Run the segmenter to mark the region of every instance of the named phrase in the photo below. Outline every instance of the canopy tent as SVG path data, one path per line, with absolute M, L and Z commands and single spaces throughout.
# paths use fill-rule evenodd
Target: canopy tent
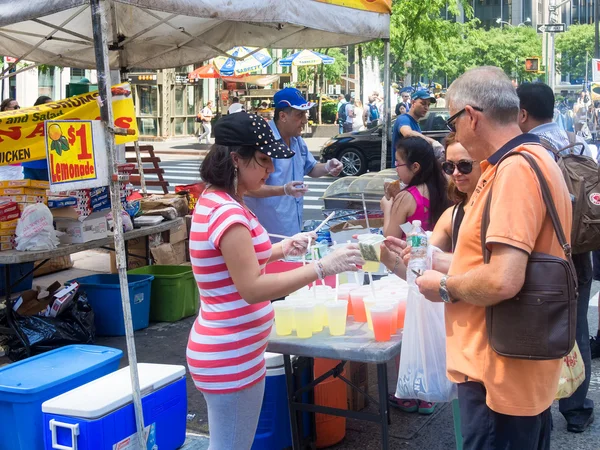
M 188 65 L 223 55 L 234 46 L 242 44 L 259 48 L 307 48 L 344 46 L 389 36 L 389 14 L 392 0 L 296 0 L 292 2 L 277 0 L 107 0 L 109 63 L 112 69 L 130 70 L 134 68 L 158 69 Z M 26 1 L 0 0 L 0 55 L 19 57 L 26 55 L 25 59 L 43 64 L 92 69 L 96 67 L 91 19 L 89 11 L 90 0 L 30 0 Z M 340 5 L 356 4 L 362 11 Z M 383 10 L 389 13 L 374 12 Z
M 72 67 L 97 69 L 101 118 L 105 126 L 107 156 L 114 173 L 118 173 L 114 137 L 121 130 L 115 129 L 112 107 L 110 68 L 125 70 L 136 68 L 159 69 L 186 65 L 213 58 L 234 46 L 242 44 L 262 48 L 293 48 L 338 47 L 383 38 L 385 46 L 385 84 L 389 91 L 389 44 L 391 0 L 298 0 L 291 2 L 276 0 L 247 0 L 243 2 L 227 0 L 30 0 L 26 1 L 0 0 L 0 54 L 38 63 Z M 118 176 L 111 179 L 111 196 L 115 230 L 114 237 L 122 300 L 136 420 L 138 444 L 134 448 L 144 448 L 144 426 L 126 270 Z M 385 166 L 390 109 L 389 96 L 385 96 L 386 117 L 382 142 L 382 165 Z
M 334 58 L 320 53 L 312 50 L 307 50 L 305 49 L 280 60 L 278 64 L 284 67 L 297 66 L 305 66 L 325 64 L 332 64 L 336 61 Z

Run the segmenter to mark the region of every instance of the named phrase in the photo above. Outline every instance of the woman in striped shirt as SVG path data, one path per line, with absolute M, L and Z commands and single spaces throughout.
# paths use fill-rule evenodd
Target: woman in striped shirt
M 247 191 L 260 189 L 273 169 L 272 158 L 290 158 L 295 154 L 282 142 L 276 141 L 267 122 L 258 115 L 241 112 L 220 118 L 215 127 L 215 143 L 203 161 L 201 175 L 208 186 L 196 204 L 190 232 L 190 256 L 201 299 L 200 313 L 191 330 L 187 347 L 188 366 L 196 386 L 204 395 L 208 408 L 210 436 L 210 450 L 250 450 L 257 426 L 264 390 L 265 367 L 264 355 L 273 320 L 273 311 L 270 300 L 282 297 L 328 275 L 353 270 L 363 263 L 357 246 L 350 245 L 327 256 L 320 261 L 285 273 L 265 274 L 264 268 L 268 262 L 291 256 L 300 256 L 306 252 L 309 238 L 315 239 L 314 233 L 301 233 L 272 246 L 268 235 L 253 213 L 244 206 L 243 197 Z

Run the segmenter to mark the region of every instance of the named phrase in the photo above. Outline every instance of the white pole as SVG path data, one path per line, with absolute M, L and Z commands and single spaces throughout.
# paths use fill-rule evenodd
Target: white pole
M 110 187 L 113 219 L 115 224 L 114 233 L 114 242 L 117 265 L 119 275 L 126 339 L 137 431 L 137 444 L 134 448 L 141 449 L 146 448 L 144 436 L 144 425 L 135 346 L 132 322 L 131 308 L 127 280 L 126 259 L 123 236 L 123 227 L 121 213 L 120 189 L 118 177 L 111 177 Z M 101 118 L 104 124 L 106 133 L 106 147 L 109 164 L 112 164 L 112 174 L 118 174 L 114 134 L 114 118 L 113 114 L 107 39 L 106 0 L 90 0 L 90 5 L 94 40 Z
M 391 113 L 390 109 L 391 103 L 390 93 L 391 89 L 390 76 L 390 43 L 389 39 L 384 39 L 384 50 L 385 54 L 384 71 L 384 112 L 382 132 L 381 166 L 381 170 L 386 169 L 387 155 L 387 149 L 391 119 Z

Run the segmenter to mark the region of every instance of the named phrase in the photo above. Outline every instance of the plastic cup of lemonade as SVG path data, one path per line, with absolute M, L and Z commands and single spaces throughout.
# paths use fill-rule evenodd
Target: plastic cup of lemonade
M 371 288 L 368 286 L 364 286 L 350 292 L 350 300 L 352 304 L 353 315 L 356 322 L 367 322 L 367 318 L 366 314 L 363 300 L 365 296 L 371 296 Z
M 370 313 L 372 318 L 374 335 L 376 341 L 381 342 L 389 341 L 391 338 L 391 324 L 393 307 L 388 304 L 378 304 L 370 308 Z
M 329 332 L 331 336 L 341 336 L 345 335 L 347 315 L 348 300 L 328 300 L 325 305 L 329 326 Z
M 280 336 L 286 336 L 292 334 L 292 322 L 294 314 L 294 305 L 290 302 L 282 301 L 278 301 L 273 303 L 274 314 L 275 318 L 275 324 L 276 334 Z
M 340 284 L 338 287 L 338 295 L 337 300 L 346 300 L 348 303 L 347 312 L 348 317 L 353 314 L 352 309 L 352 304 L 350 300 L 350 292 L 360 287 L 360 285 L 353 283 L 348 283 L 344 284 Z
M 326 323 L 326 313 L 325 302 L 326 300 L 322 297 L 318 296 L 317 298 L 312 300 L 314 306 L 313 321 L 313 333 L 321 332 Z
M 308 338 L 312 337 L 313 333 L 314 309 L 314 303 L 306 301 L 301 303 L 299 302 L 294 305 L 294 311 L 296 327 L 296 331 L 297 337 L 302 338 Z
M 384 305 L 388 305 L 392 306 L 391 323 L 391 333 L 394 334 L 398 331 L 398 312 L 400 300 L 388 296 L 379 302 L 378 304 Z
M 370 309 L 377 304 L 377 300 L 375 297 L 371 296 L 365 296 L 363 300 L 366 315 L 368 327 L 369 330 L 373 330 L 373 328 L 372 317 L 370 313 Z
M 362 270 L 366 272 L 378 272 L 380 267 L 380 245 L 385 239 L 385 237 L 381 235 L 368 233 L 370 234 L 362 234 L 357 236 L 361 254 L 366 263 L 363 265 Z

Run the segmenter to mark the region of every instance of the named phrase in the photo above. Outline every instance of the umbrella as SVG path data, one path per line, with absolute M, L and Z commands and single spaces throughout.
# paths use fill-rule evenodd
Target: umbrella
M 189 73 L 188 74 L 188 79 L 192 80 L 199 79 L 213 79 L 220 78 L 221 76 L 218 70 L 214 66 L 213 64 L 209 64 L 200 67 Z
M 336 61 L 334 58 L 311 50 L 303 50 L 280 60 L 278 64 L 284 67 L 297 66 L 304 66 L 326 64 L 332 64 Z
M 267 50 L 263 49 L 258 50 L 253 47 L 235 47 L 227 52 L 230 56 L 229 58 L 222 56 L 215 58 L 213 63 L 222 76 L 235 76 L 259 70 L 272 64 L 273 60 Z

